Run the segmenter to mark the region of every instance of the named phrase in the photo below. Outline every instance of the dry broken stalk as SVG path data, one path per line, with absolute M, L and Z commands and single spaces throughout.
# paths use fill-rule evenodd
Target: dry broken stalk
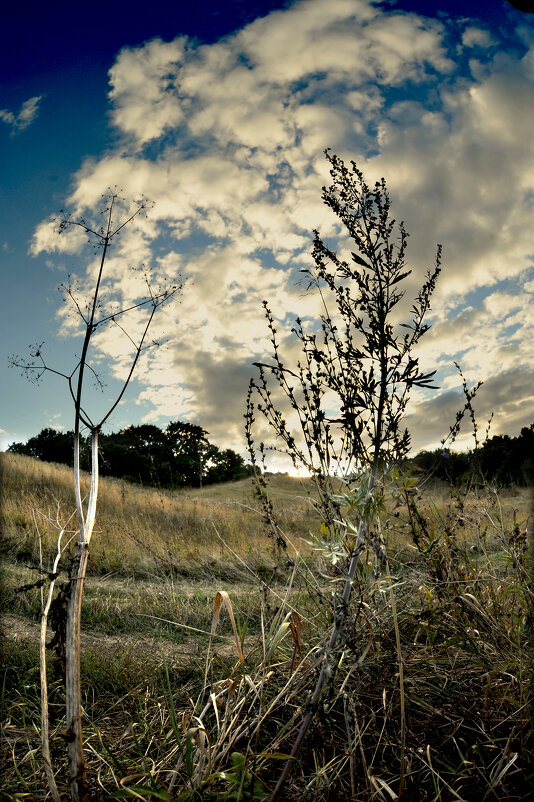
M 61 802 L 53 770 L 50 753 L 49 738 L 48 695 L 46 664 L 46 643 L 48 616 L 53 598 L 55 582 L 58 575 L 58 569 L 63 550 L 62 541 L 66 528 L 60 522 L 59 502 L 55 521 L 47 520 L 59 530 L 57 541 L 57 550 L 49 577 L 49 583 L 46 602 L 44 600 L 44 593 L 41 585 L 41 604 L 42 608 L 40 634 L 40 676 L 41 698 L 41 746 L 46 775 L 52 797 L 55 802 Z M 42 557 L 42 538 L 36 517 L 35 510 L 32 510 L 34 523 L 39 539 L 40 567 L 40 574 L 44 573 Z

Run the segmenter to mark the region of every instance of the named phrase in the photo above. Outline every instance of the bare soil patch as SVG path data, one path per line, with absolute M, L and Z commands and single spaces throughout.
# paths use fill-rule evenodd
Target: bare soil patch
M 122 633 L 116 636 L 81 631 L 81 643 L 82 651 L 91 651 L 101 653 L 128 652 L 134 656 L 144 656 L 156 659 L 163 657 L 168 661 L 186 657 L 201 657 L 205 652 L 206 646 L 199 642 L 198 637 L 191 636 L 176 642 L 166 638 L 149 638 L 137 635 L 126 636 Z M 5 648 L 9 646 L 9 641 L 29 641 L 38 644 L 40 635 L 40 624 L 32 621 L 26 617 L 10 613 L 2 614 L 1 625 Z M 228 642 L 220 642 L 218 637 L 214 650 L 221 654 L 229 654 L 235 651 L 235 646 Z M 50 627 L 47 632 L 47 642 L 53 636 Z

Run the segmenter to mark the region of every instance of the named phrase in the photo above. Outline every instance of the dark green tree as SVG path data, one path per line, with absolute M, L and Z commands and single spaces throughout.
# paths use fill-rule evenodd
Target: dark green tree
M 48 462 L 54 462 L 71 465 L 73 464 L 73 431 L 61 432 L 51 428 L 43 428 L 39 434 L 31 438 L 25 443 L 14 443 L 9 446 L 8 451 L 14 453 L 30 456 Z
M 100 471 L 103 476 L 112 476 L 147 485 L 170 488 L 233 481 L 250 475 L 251 467 L 246 465 L 242 457 L 231 449 L 220 450 L 208 440 L 206 430 L 197 425 L 179 421 L 169 423 L 165 431 L 151 424 L 131 425 L 119 431 L 99 435 Z M 19 442 L 11 444 L 7 451 L 44 460 L 73 466 L 72 446 L 73 432 L 62 433 L 48 427 L 25 443 Z M 90 444 L 88 438 L 80 437 L 80 467 L 90 470 Z
M 214 483 L 235 481 L 251 475 L 251 468 L 245 464 L 244 459 L 234 451 L 230 449 L 221 450 L 217 449 L 209 457 L 208 467 L 205 479 L 205 484 Z
M 169 486 L 172 482 L 172 452 L 164 432 L 155 425 L 144 424 L 137 426 L 130 426 L 118 432 L 101 438 L 102 467 L 102 473 L 132 480 L 143 484 Z
M 169 423 L 165 431 L 165 434 L 173 456 L 173 465 L 174 483 L 178 486 L 202 486 L 204 476 L 207 469 L 207 464 L 212 447 L 207 438 L 207 432 L 201 426 L 185 422 L 178 421 Z

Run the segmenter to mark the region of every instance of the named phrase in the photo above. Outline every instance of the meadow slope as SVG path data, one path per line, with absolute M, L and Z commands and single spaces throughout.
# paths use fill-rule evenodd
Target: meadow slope
M 267 800 L 290 750 L 317 673 L 332 620 L 332 597 L 341 573 L 326 552 L 313 551 L 305 541 L 321 532 L 308 481 L 279 476 L 269 480 L 275 512 L 288 542 L 287 552 L 273 548 L 251 480 L 194 490 L 164 491 L 103 479 L 82 615 L 84 726 L 92 799 L 120 797 L 175 800 Z M 434 486 L 415 500 L 389 499 L 380 523 L 388 552 L 388 566 L 380 568 L 370 553 L 363 555 L 341 649 L 332 678 L 284 792 L 286 800 L 444 800 L 527 800 L 533 782 L 532 681 L 532 591 L 528 574 L 527 527 L 530 491 L 485 487 L 467 491 Z M 69 469 L 6 453 L 2 457 L 2 605 L 3 617 L 2 743 L 0 800 L 46 799 L 47 788 L 39 752 L 38 624 L 41 606 L 41 587 L 25 588 L 39 579 L 39 529 L 46 569 L 55 550 L 58 522 L 71 530 L 73 501 Z M 49 649 L 51 744 L 61 796 L 68 799 L 60 654 Z M 229 593 L 218 618 L 213 612 L 218 590 Z M 66 586 L 67 552 L 57 586 Z M 51 622 L 49 642 L 58 628 Z

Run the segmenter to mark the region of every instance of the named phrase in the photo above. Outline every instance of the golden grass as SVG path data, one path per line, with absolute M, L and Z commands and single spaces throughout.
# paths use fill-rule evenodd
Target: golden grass
M 102 478 L 100 485 L 96 525 L 91 547 L 90 573 L 147 576 L 196 576 L 210 574 L 234 580 L 251 568 L 269 572 L 274 564 L 272 543 L 265 535 L 260 508 L 250 479 L 196 489 L 166 490 L 144 487 L 113 478 Z M 5 553 L 19 561 L 36 564 L 39 552 L 36 522 L 42 535 L 44 556 L 50 560 L 56 548 L 57 529 L 52 523 L 58 516 L 62 524 L 73 530 L 75 526 L 72 472 L 68 467 L 13 454 L 0 454 L 3 477 L 2 531 Z M 516 488 L 490 493 L 451 496 L 448 487 L 436 483 L 418 504 L 422 513 L 452 533 L 460 545 L 478 548 L 482 538 L 495 547 L 505 531 L 528 518 L 530 492 L 528 488 Z M 290 556 L 296 552 L 310 553 L 306 540 L 320 528 L 320 521 L 312 506 L 313 488 L 310 480 L 280 475 L 269 478 L 269 491 L 277 520 L 288 539 Z M 389 547 L 403 549 L 411 541 L 411 525 L 406 507 L 389 502 L 387 512 L 383 517 Z M 87 493 L 89 488 L 89 474 L 82 474 L 82 490 Z
M 454 537 L 457 545 L 462 548 L 482 549 L 481 540 L 492 548 L 498 547 L 507 531 L 523 527 L 529 516 L 531 508 L 532 488 L 522 487 L 499 488 L 485 487 L 480 490 L 474 489 L 467 493 L 462 489 L 452 493 L 450 488 L 443 483 L 437 482 L 428 486 L 422 485 L 417 501 L 417 508 L 434 529 L 438 526 L 440 535 L 447 534 Z M 389 504 L 387 512 L 383 517 L 389 531 L 388 546 L 395 550 L 405 548 L 412 540 L 412 523 L 405 503 Z
M 96 524 L 91 549 L 90 572 L 104 574 L 189 575 L 216 563 L 222 572 L 237 564 L 233 552 L 238 554 L 245 563 L 269 570 L 272 565 L 272 544 L 265 535 L 262 524 L 262 514 L 256 501 L 250 478 L 229 484 L 175 491 L 141 487 L 118 479 L 104 478 L 100 484 Z M 57 518 L 72 531 L 76 526 L 71 470 L 67 467 L 14 454 L 2 454 L 3 484 L 2 528 L 5 551 L 17 560 L 35 563 L 38 557 L 36 521 L 42 536 L 44 556 L 50 559 L 56 548 L 57 530 L 52 522 Z M 289 539 L 297 549 L 308 548 L 299 540 L 319 524 L 308 499 L 311 489 L 309 481 L 282 476 L 272 478 L 271 488 L 277 516 Z M 89 491 L 89 475 L 82 474 L 82 492 Z
M 300 560 L 284 571 L 263 531 L 261 514 L 249 482 L 172 492 L 149 489 L 104 479 L 93 549 L 93 575 L 88 577 L 84 596 L 82 677 L 89 772 L 96 799 L 116 793 L 133 798 L 204 800 L 268 799 L 291 748 L 315 683 L 332 617 L 332 592 L 340 575 L 317 556 L 313 572 Z M 327 657 L 337 666 L 289 778 L 284 799 L 407 800 L 529 800 L 533 781 L 532 587 L 527 566 L 527 524 L 530 490 L 452 492 L 437 484 L 416 502 L 421 519 L 414 520 L 407 505 L 389 501 L 380 525 L 387 541 L 390 572 L 383 573 L 370 554 L 362 556 L 339 652 Z M 46 784 L 38 755 L 39 695 L 35 633 L 40 606 L 39 589 L 17 594 L 16 588 L 36 580 L 37 548 L 32 509 L 37 508 L 54 520 L 58 503 L 63 517 L 73 507 L 69 469 L 4 454 L 4 536 L 7 549 L 3 591 L 10 620 L 27 622 L 7 639 L 2 705 L 5 715 L 4 799 L 46 799 Z M 310 482 L 275 476 L 270 483 L 276 513 L 294 544 L 320 528 L 308 500 Z M 61 788 L 66 784 L 62 687 L 51 666 L 52 746 Z M 55 547 L 55 529 L 42 525 L 49 551 Z

